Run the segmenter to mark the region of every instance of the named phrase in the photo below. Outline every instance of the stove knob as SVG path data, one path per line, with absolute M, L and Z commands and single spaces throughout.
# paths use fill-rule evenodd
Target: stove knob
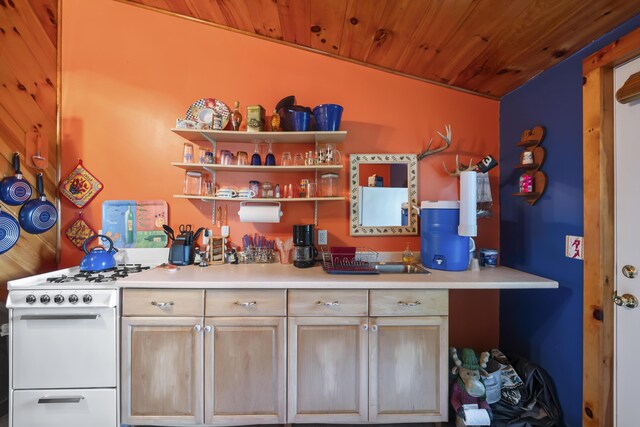
M 37 300 L 35 296 L 36 295 L 31 294 L 26 297 L 26 303 L 30 304 L 34 304 Z
M 54 302 L 57 304 L 62 304 L 64 301 L 64 296 L 60 294 L 58 294 L 54 296 Z
M 83 297 L 83 302 L 87 304 L 91 303 L 92 301 L 92 296 L 89 294 L 85 294 Z
M 46 294 L 41 296 L 40 301 L 43 304 L 48 304 L 50 302 L 50 298 L 48 294 L 47 296 Z
M 71 294 L 70 296 L 69 294 L 68 301 L 72 304 L 76 304 L 78 301 L 78 296 L 75 294 Z

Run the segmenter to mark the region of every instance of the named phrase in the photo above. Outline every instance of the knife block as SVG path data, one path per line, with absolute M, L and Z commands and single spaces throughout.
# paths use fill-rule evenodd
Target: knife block
M 183 266 L 189 265 L 193 264 L 195 257 L 195 249 L 194 245 L 186 243 L 186 236 L 180 234 L 172 244 L 170 248 L 169 255 L 169 263 L 174 265 Z

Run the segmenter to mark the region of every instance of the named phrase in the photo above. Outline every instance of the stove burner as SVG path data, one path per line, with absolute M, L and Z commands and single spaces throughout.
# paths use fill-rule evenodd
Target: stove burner
M 66 283 L 70 282 L 79 281 L 80 279 L 76 277 L 78 276 L 71 276 L 61 275 L 63 276 L 56 277 L 52 277 L 45 279 L 50 283 Z
M 52 283 L 65 283 L 77 281 L 84 281 L 94 283 L 100 283 L 116 281 L 117 279 L 126 277 L 130 274 L 141 272 L 151 268 L 148 266 L 143 266 L 140 264 L 118 264 L 116 267 L 106 270 L 94 272 L 90 271 L 83 271 L 71 276 L 64 275 L 60 276 L 47 278 L 47 282 Z

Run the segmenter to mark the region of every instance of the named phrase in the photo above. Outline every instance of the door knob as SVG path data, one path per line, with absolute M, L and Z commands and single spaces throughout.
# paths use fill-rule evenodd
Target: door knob
M 636 267 L 632 265 L 626 265 L 622 268 L 622 272 L 625 277 L 632 279 L 638 276 L 638 271 Z
M 625 307 L 630 308 L 635 308 L 639 305 L 638 300 L 634 295 L 630 294 L 624 294 L 618 297 L 617 292 L 614 292 L 613 297 L 613 301 L 616 305 Z

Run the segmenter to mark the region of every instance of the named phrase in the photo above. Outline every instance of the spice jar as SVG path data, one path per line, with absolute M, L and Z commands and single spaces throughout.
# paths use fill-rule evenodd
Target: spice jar
M 338 181 L 339 175 L 335 173 L 327 173 L 322 175 L 321 176 L 321 184 L 320 195 L 323 197 L 337 197 L 339 192 L 338 185 Z
M 273 186 L 271 182 L 266 181 L 262 183 L 262 198 L 272 198 L 274 197 L 274 193 Z

